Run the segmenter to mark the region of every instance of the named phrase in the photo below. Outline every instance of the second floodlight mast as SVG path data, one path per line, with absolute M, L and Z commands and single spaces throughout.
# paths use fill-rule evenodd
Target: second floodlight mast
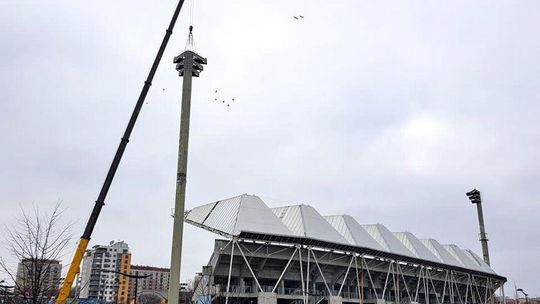
M 480 240 L 483 254 L 483 258 L 486 264 L 490 265 L 487 233 L 486 235 L 485 229 L 481 199 L 481 194 L 479 190 L 474 189 L 466 193 L 472 204 L 476 204 L 478 216 L 480 232 Z
M 196 53 L 193 41 L 193 27 L 190 25 L 187 45 L 183 53 L 175 57 L 173 61 L 176 65 L 176 69 L 183 78 L 181 111 L 180 134 L 178 156 L 174 218 L 171 255 L 169 288 L 168 293 L 168 303 L 175 304 L 179 303 L 179 290 L 183 233 L 183 225 L 185 205 L 185 200 L 187 173 L 188 150 L 190 119 L 192 77 L 199 77 L 200 73 L 203 69 L 203 65 L 207 65 L 207 59 L 202 57 Z

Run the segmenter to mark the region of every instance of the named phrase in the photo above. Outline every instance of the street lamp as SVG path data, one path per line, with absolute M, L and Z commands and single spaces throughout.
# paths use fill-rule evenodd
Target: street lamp
M 102 272 L 116 273 L 117 274 L 123 275 L 127 277 L 135 279 L 135 291 L 134 304 L 137 304 L 137 298 L 138 284 L 138 280 L 140 279 L 147 278 L 151 276 L 150 274 L 146 275 L 134 275 L 121 272 L 112 270 L 101 269 Z
M 526 300 L 526 304 L 528 304 L 528 295 L 525 291 L 524 293 L 524 290 L 520 288 L 515 290 L 518 291 L 522 293 L 523 293 L 523 296 L 524 294 Z
M 6 302 L 7 296 L 7 288 L 3 285 L 2 284 L 6 282 L 4 280 L 0 280 L 0 287 L 3 288 L 4 288 L 4 298 L 2 302 L 3 303 L 5 304 L 7 301 Z
M 3 285 L 4 282 L 5 284 L 5 280 L 0 280 L 0 288 L 3 288 L 4 292 L 4 298 L 2 303 L 7 303 L 8 295 L 8 289 L 13 288 L 15 288 L 15 286 L 13 286 Z

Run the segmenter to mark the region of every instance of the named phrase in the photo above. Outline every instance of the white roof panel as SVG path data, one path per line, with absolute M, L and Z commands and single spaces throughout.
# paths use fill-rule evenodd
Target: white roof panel
M 469 254 L 480 266 L 482 269 L 482 271 L 490 273 L 495 273 L 491 268 L 482 258 L 477 255 L 472 251 L 470 249 L 466 249 L 465 252 Z
M 378 250 L 385 251 L 385 249 L 370 236 L 370 235 L 355 219 L 348 215 L 337 215 L 335 216 L 325 216 L 324 218 L 331 224 L 333 228 L 341 234 L 349 243 L 356 246 Z
M 242 231 L 281 235 L 287 236 L 293 234 L 281 222 L 264 203 L 259 197 L 250 195 L 239 196 L 194 208 L 186 213 L 186 220 L 224 233 L 232 236 L 237 235 Z
M 394 234 L 402 243 L 408 249 L 418 258 L 431 261 L 439 262 L 438 257 L 434 254 L 417 238 L 412 233 L 408 232 L 394 232 Z
M 393 233 L 381 224 L 369 225 L 360 225 L 353 217 L 346 215 L 330 216 L 322 217 L 313 207 L 306 205 L 298 205 L 274 208 L 270 209 L 258 196 L 244 194 L 239 196 L 203 205 L 187 211 L 184 215 L 185 221 L 197 226 L 228 237 L 239 236 L 242 232 L 289 237 L 308 238 L 336 244 L 345 244 L 394 254 L 400 256 L 413 257 L 420 260 L 437 262 L 492 274 L 496 274 L 481 258 L 469 250 L 464 250 L 455 245 L 448 245 L 444 246 L 432 239 L 419 240 L 412 234 L 407 232 Z
M 482 271 L 482 270 L 479 264 L 468 254 L 463 250 L 456 245 L 450 244 L 452 245 L 444 245 L 444 248 L 455 258 L 466 268 Z
M 237 215 L 240 208 L 240 204 L 242 196 L 238 196 L 229 199 L 218 201 L 211 211 L 206 219 L 203 224 L 226 233 L 233 235 L 237 219 Z
M 463 267 L 461 263 L 456 259 L 439 243 L 436 240 L 432 239 L 421 239 L 420 241 L 435 255 L 436 255 L 440 262 L 451 265 L 461 267 Z
M 238 213 L 236 226 L 233 234 L 238 234 L 242 231 L 249 232 L 254 232 L 288 236 L 292 234 L 290 230 L 276 217 L 274 215 L 271 210 L 259 197 L 251 195 L 244 195 L 242 198 L 242 206 Z
M 324 216 L 325 220 L 327 220 L 333 228 L 345 238 L 349 243 L 353 245 L 357 245 L 357 243 L 351 233 L 348 227 L 343 218 L 345 216 L 338 215 L 336 216 Z
M 414 253 L 405 247 L 384 225 L 380 224 L 375 224 L 371 225 L 361 225 L 386 251 L 397 254 L 414 257 Z
M 274 213 L 283 223 L 288 228 L 296 235 L 336 243 L 348 244 L 349 242 L 330 225 L 313 207 L 304 204 L 292 206 L 282 207 L 272 209 Z
M 209 214 L 210 212 L 218 202 L 214 202 L 208 204 L 197 207 L 187 212 L 187 217 L 185 218 L 189 218 L 192 221 L 199 223 L 202 223 L 206 218 Z
M 293 235 L 298 236 L 305 237 L 305 231 L 303 223 L 302 216 L 300 208 L 292 208 L 290 205 L 285 207 L 271 208 L 273 212 L 290 231 L 292 231 Z

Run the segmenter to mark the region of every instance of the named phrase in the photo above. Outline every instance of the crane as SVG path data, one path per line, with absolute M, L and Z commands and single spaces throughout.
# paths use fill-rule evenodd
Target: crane
M 79 241 L 61 289 L 55 303 L 58 304 L 66 304 L 75 277 L 79 271 L 79 267 L 89 242 L 98 218 L 117 170 L 129 140 L 131 134 L 145 100 L 162 57 L 184 2 L 184 0 L 179 0 L 151 68 L 139 96 L 115 155 L 105 179 L 83 233 Z

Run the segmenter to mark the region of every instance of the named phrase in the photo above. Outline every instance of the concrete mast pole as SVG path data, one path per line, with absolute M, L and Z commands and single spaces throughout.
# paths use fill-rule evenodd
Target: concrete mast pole
M 485 230 L 481 198 L 481 193 L 476 188 L 466 193 L 472 204 L 476 204 L 479 224 L 480 234 L 480 240 L 482 248 L 483 254 L 483 258 L 486 264 L 490 265 L 489 253 L 488 246 L 488 239 Z
M 486 264 L 490 265 L 489 251 L 488 248 L 488 239 L 485 230 L 484 219 L 483 217 L 482 202 L 476 203 L 480 232 L 480 240 L 482 248 L 483 256 L 483 258 L 486 263 Z
M 168 293 L 168 304 L 179 304 L 179 298 L 182 246 L 186 188 L 189 134 L 192 81 L 193 76 L 198 77 L 202 69 L 202 64 L 206 64 L 206 59 L 198 55 L 194 52 L 192 30 L 191 25 L 187 45 L 185 51 L 174 59 L 179 76 L 183 77 L 180 131 L 176 184 L 175 205 L 171 255 L 169 288 Z

